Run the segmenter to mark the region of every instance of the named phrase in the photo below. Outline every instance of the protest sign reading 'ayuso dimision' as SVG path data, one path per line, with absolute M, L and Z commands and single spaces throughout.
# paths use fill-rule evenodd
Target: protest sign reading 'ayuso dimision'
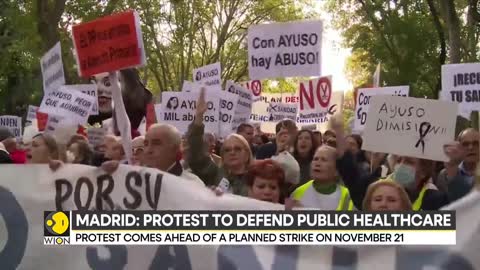
M 454 141 L 454 135 L 456 120 L 456 116 L 458 107 L 456 103 L 428 99 L 381 95 L 377 95 L 370 98 L 369 116 L 367 119 L 364 132 L 362 149 L 375 152 L 396 154 L 402 156 L 414 157 L 432 160 L 443 161 L 447 161 L 448 159 L 441 146 L 445 145 Z
M 322 25 L 322 21 L 305 21 L 301 22 L 277 23 L 258 25 L 249 27 L 248 34 L 248 51 L 249 77 L 253 80 L 258 79 L 282 77 L 311 76 L 319 76 L 321 73 L 321 61 Z

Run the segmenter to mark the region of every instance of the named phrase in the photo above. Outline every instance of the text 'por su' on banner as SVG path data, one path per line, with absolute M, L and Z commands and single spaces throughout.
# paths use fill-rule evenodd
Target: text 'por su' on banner
M 301 22 L 277 23 L 250 26 L 248 32 L 248 52 L 249 76 L 252 80 L 269 78 L 284 77 L 311 76 L 320 76 L 321 72 L 321 54 L 322 32 L 323 26 L 321 21 L 305 21 Z
M 393 96 L 377 95 L 370 98 L 369 116 L 367 119 L 365 129 L 363 135 L 364 140 L 362 146 L 362 150 L 384 153 L 389 153 L 404 156 L 440 161 L 447 161 L 448 159 L 443 150 L 444 145 L 453 142 L 456 122 L 456 116 L 458 107 L 456 103 L 428 99 Z
M 135 11 L 127 11 L 98 19 L 93 21 L 73 26 L 72 29 L 73 42 L 75 47 L 78 70 L 81 77 L 88 77 L 100 73 L 113 71 L 131 67 L 141 66 L 145 64 L 145 54 L 139 17 Z

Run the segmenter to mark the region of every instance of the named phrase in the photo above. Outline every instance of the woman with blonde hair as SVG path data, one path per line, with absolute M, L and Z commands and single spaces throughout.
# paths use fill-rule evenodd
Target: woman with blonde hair
M 379 180 L 369 185 L 365 197 L 363 201 L 363 210 L 370 211 L 408 211 L 412 210 L 412 205 L 407 193 L 402 186 L 395 182 L 391 180 Z
M 187 136 L 188 146 L 186 153 L 186 159 L 189 166 L 193 173 L 197 175 L 207 186 L 215 186 L 220 187 L 223 191 L 232 193 L 237 195 L 248 196 L 248 187 L 244 179 L 247 170 L 253 158 L 249 144 L 241 135 L 231 134 L 225 139 L 220 151 L 220 155 L 222 159 L 222 165 L 218 166 L 210 157 L 203 140 L 204 132 L 204 125 L 203 123 L 204 115 L 207 110 L 207 105 L 205 99 L 205 89 L 202 87 L 197 104 L 195 121 L 189 126 Z
M 53 160 L 61 160 L 64 162 L 66 159 L 65 151 L 63 150 L 62 146 L 58 144 L 54 137 L 43 133 L 39 133 L 33 137 L 31 145 L 27 150 L 27 163 L 34 164 L 47 164 Z

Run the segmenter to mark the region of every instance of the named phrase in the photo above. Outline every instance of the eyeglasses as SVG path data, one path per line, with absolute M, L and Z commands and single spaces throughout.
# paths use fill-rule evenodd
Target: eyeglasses
M 479 146 L 479 141 L 477 140 L 475 141 L 465 141 L 461 142 L 461 145 L 466 148 L 469 148 L 467 147 L 472 146 L 478 148 Z
M 242 152 L 243 148 L 239 146 L 236 146 L 232 147 L 225 147 L 223 150 L 224 153 L 232 153 L 230 152 L 237 153 Z

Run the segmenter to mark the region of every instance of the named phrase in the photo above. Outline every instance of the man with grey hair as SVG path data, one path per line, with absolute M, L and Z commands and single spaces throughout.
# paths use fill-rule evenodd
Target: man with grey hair
M 181 144 L 181 135 L 177 128 L 171 125 L 162 123 L 160 124 L 155 124 L 150 127 L 145 136 L 144 147 L 144 154 L 143 159 L 145 167 L 155 168 L 189 180 L 193 180 L 203 185 L 203 182 L 195 175 L 183 169 L 183 168 L 180 162 Z
M 144 143 L 143 162 L 143 166 L 146 167 L 158 169 L 188 180 L 192 180 L 202 185 L 204 185 L 202 181 L 195 175 L 183 169 L 181 162 L 180 164 L 181 140 L 181 135 L 178 130 L 173 126 L 168 124 L 158 123 L 160 124 L 155 124 L 150 127 L 145 136 Z M 102 167 L 106 172 L 113 173 L 118 167 L 118 162 L 107 162 L 102 165 Z

